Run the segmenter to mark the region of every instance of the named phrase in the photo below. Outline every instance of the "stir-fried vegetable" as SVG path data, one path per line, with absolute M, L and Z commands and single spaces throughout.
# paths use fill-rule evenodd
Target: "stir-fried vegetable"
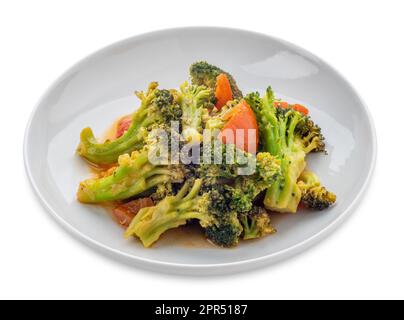
M 300 104 L 292 104 L 276 99 L 273 91 L 269 86 L 262 97 L 257 91 L 243 96 L 234 79 L 229 73 L 204 61 L 192 64 L 190 68 L 191 83 L 185 82 L 178 89 L 159 89 L 156 82 L 152 82 L 147 91 L 136 93 L 141 101 L 140 107 L 131 115 L 122 117 L 116 124 L 116 131 L 106 142 L 97 141 L 91 129 L 86 127 L 81 133 L 78 154 L 101 170 L 96 177 L 82 181 L 78 187 L 77 198 L 81 203 L 114 203 L 113 216 L 118 223 L 126 228 L 125 237 L 137 237 L 145 247 L 151 247 L 167 230 L 195 222 L 203 228 L 207 239 L 216 246 L 229 247 L 237 245 L 239 241 L 259 238 L 276 232 L 269 216 L 274 212 L 295 212 L 301 207 L 322 211 L 336 202 L 336 195 L 325 188 L 315 174 L 306 169 L 306 155 L 313 152 L 325 151 L 324 139 L 320 127 L 313 122 L 306 107 Z M 165 141 L 167 146 L 160 149 L 160 140 Z

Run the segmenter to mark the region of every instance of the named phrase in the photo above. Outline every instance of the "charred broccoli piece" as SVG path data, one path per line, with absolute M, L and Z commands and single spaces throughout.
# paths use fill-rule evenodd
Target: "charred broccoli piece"
M 238 87 L 235 80 L 230 74 L 215 66 L 210 64 L 205 61 L 194 62 L 190 67 L 190 76 L 193 84 L 198 85 L 203 85 L 212 89 L 215 90 L 216 86 L 216 80 L 219 75 L 224 73 L 227 77 L 230 83 L 231 88 L 234 99 L 241 99 L 243 96 L 241 91 Z
M 232 223 L 222 224 L 217 226 L 215 225 L 210 226 L 205 229 L 205 233 L 208 240 L 217 245 L 226 248 L 233 247 L 238 244 L 240 235 L 242 231 L 242 226 L 237 218 L 237 214 L 234 214 L 231 216 L 234 222 Z
M 312 209 L 318 210 L 322 210 L 327 208 L 334 204 L 336 200 L 336 195 L 325 188 L 321 183 L 319 179 L 313 172 L 309 171 L 304 171 L 299 178 L 298 185 L 302 193 L 301 201 L 305 207 Z
M 190 174 L 195 176 L 204 180 L 204 186 L 214 186 L 229 180 L 234 180 L 240 173 L 243 168 L 249 164 L 254 164 L 250 162 L 253 160 L 251 155 L 241 150 L 230 144 L 226 145 L 217 140 L 213 139 L 209 149 L 206 153 L 200 155 L 205 157 L 204 161 L 200 164 L 193 166 Z M 203 152 L 203 147 L 200 151 Z M 215 146 L 215 140 L 217 144 Z
M 206 237 L 213 243 L 222 247 L 232 247 L 238 244 L 243 229 L 238 217 L 237 212 L 232 209 L 230 205 L 230 195 L 221 184 L 207 192 L 209 196 L 209 201 L 208 210 L 214 218 L 214 223 L 206 226 L 205 231 Z

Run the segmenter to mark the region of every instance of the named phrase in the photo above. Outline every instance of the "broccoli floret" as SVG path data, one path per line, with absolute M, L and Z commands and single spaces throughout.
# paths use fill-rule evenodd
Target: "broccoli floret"
M 277 179 L 280 173 L 280 161 L 269 153 L 257 153 L 256 160 L 256 166 L 255 173 L 251 175 L 239 176 L 235 179 L 235 183 L 231 186 L 226 187 L 227 191 L 231 193 L 231 208 L 239 213 L 245 213 L 252 210 L 254 201 L 260 193 L 268 189 Z
M 231 247 L 237 245 L 243 229 L 238 217 L 237 212 L 230 207 L 231 196 L 222 185 L 219 185 L 207 192 L 209 196 L 209 201 L 208 210 L 212 217 L 214 217 L 214 223 L 205 226 L 205 233 L 207 238 L 213 243 L 222 247 Z
M 171 166 L 153 164 L 149 162 L 147 147 L 139 151 L 134 151 L 131 155 L 127 154 L 121 155 L 118 160 L 118 166 L 114 169 L 106 176 L 100 178 L 88 179 L 80 183 L 77 195 L 79 201 L 85 203 L 95 203 L 109 201 L 123 200 L 151 190 L 157 186 L 164 184 L 176 182 L 179 183 L 183 181 L 184 177 L 184 171 L 182 165 L 169 165 Z
M 142 209 L 138 212 L 125 233 L 125 237 L 135 236 L 139 238 L 145 247 L 150 247 L 167 230 L 186 224 L 188 220 L 197 219 L 202 227 L 206 229 L 207 237 L 216 244 L 222 246 L 228 246 L 236 244 L 242 231 L 241 225 L 237 218 L 237 214 L 229 212 L 218 212 L 214 202 L 217 198 L 218 194 L 212 193 L 204 193 L 200 194 L 202 183 L 202 179 L 196 179 L 192 187 L 187 181 L 179 192 L 174 196 L 167 197 L 155 206 Z
M 202 122 L 203 110 L 212 106 L 213 96 L 212 90 L 204 86 L 200 86 L 190 85 L 186 82 L 180 86 L 180 93 L 179 97 L 182 110 L 182 134 L 186 142 L 191 142 L 198 143 L 202 141 Z
M 194 178 L 199 178 L 203 179 L 203 190 L 217 189 L 219 185 L 223 193 L 227 194 L 227 202 L 233 211 L 240 212 L 247 212 L 251 210 L 254 201 L 260 193 L 266 190 L 271 184 L 275 182 L 280 173 L 280 160 L 266 152 L 261 152 L 256 155 L 250 154 L 237 148 L 233 145 L 218 144 L 217 150 L 211 149 L 210 158 L 210 163 L 205 162 L 197 165 L 188 166 L 189 171 L 186 176 L 187 180 Z M 227 159 L 232 159 L 231 163 L 227 163 Z
M 242 231 L 242 228 L 236 214 L 234 212 L 233 217 L 235 223 L 223 224 L 218 226 L 214 225 L 207 227 L 205 230 L 206 237 L 213 243 L 219 246 L 227 248 L 235 246 L 238 244 L 240 235 Z
M 327 208 L 334 204 L 336 200 L 336 195 L 325 188 L 321 183 L 319 179 L 313 172 L 309 171 L 304 171 L 299 178 L 298 185 L 302 193 L 301 201 L 304 205 L 306 207 L 311 209 L 322 210 Z
M 267 191 L 264 201 L 265 207 L 273 211 L 284 212 L 296 212 L 301 198 L 301 191 L 297 184 L 297 179 L 303 171 L 306 165 L 305 158 L 306 154 L 313 151 L 319 151 L 324 150 L 324 139 L 318 126 L 314 125 L 313 121 L 308 117 L 290 108 L 276 108 L 274 105 L 274 94 L 270 86 L 262 99 L 258 93 L 251 93 L 245 98 L 256 114 L 262 139 L 262 149 L 270 153 L 280 159 L 281 173 L 278 178 Z
M 123 154 L 142 149 L 144 144 L 144 140 L 147 136 L 148 132 L 153 129 L 156 125 L 161 124 L 169 125 L 171 120 L 176 120 L 180 119 L 182 111 L 171 91 L 157 89 L 158 83 L 153 81 L 149 86 L 148 92 L 135 92 L 141 101 L 141 107 L 133 114 L 130 127 L 122 136 L 115 140 L 102 143 L 98 142 L 94 136 L 93 132 L 89 127 L 82 130 L 80 138 L 80 143 L 77 150 L 78 154 L 94 164 L 115 164 L 119 156 Z
M 321 132 L 321 128 L 312 121 L 310 117 L 304 116 L 302 120 L 298 123 L 296 127 L 296 131 L 300 136 L 302 145 L 306 154 L 313 152 L 326 152 L 325 148 L 324 137 Z
M 182 116 L 182 109 L 178 102 L 178 94 L 176 90 L 168 90 L 165 89 L 161 90 L 156 90 L 155 95 L 155 102 L 157 109 L 161 112 L 162 116 L 163 123 L 167 125 L 171 125 L 171 121 L 179 121 Z
M 230 83 L 231 88 L 234 99 L 241 99 L 243 96 L 234 79 L 230 74 L 217 67 L 210 64 L 204 61 L 194 62 L 190 67 L 190 76 L 193 84 L 198 85 L 203 85 L 212 89 L 215 90 L 216 86 L 216 80 L 218 75 L 225 73 Z
M 240 220 L 243 225 L 243 239 L 246 240 L 258 238 L 262 237 L 266 235 L 272 234 L 276 232 L 276 229 L 271 225 L 271 221 L 268 212 L 264 208 L 255 206 L 249 213 L 240 215 Z

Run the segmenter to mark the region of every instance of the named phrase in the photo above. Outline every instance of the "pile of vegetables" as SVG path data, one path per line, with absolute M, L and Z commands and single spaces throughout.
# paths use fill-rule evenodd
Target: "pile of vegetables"
M 292 105 L 275 98 L 273 90 L 269 87 L 262 96 L 256 91 L 243 96 L 232 75 L 202 60 L 190 66 L 190 83 L 186 82 L 177 89 L 160 89 L 155 81 L 151 83 L 146 92 L 136 92 L 141 105 L 132 115 L 123 117 L 118 124 L 114 138 L 102 142 L 98 141 L 89 127 L 82 130 L 77 151 L 80 156 L 98 168 L 98 176 L 81 182 L 76 196 L 80 202 L 93 204 L 111 202 L 115 205 L 114 215 L 118 222 L 126 228 L 125 237 L 137 237 L 146 248 L 156 242 L 165 231 L 190 223 L 198 223 L 204 230 L 207 239 L 218 246 L 229 247 L 237 245 L 239 241 L 258 238 L 277 232 L 271 223 L 270 215 L 275 212 L 295 213 L 301 207 L 317 210 L 326 209 L 336 201 L 336 196 L 325 188 L 314 173 L 306 169 L 306 155 L 313 152 L 325 152 L 324 138 L 320 129 L 308 115 L 308 109 L 298 104 Z M 157 143 L 149 134 L 156 129 L 166 132 L 168 136 L 177 135 L 181 145 L 199 146 L 201 151 L 213 141 L 217 147 L 208 149 L 208 159 L 220 156 L 223 162 L 208 162 L 184 163 L 180 162 L 156 163 L 150 160 L 150 151 Z M 203 138 L 205 128 L 217 133 L 207 141 Z M 253 164 L 250 174 L 240 174 L 247 164 Z M 244 139 L 236 139 L 236 132 L 241 130 Z M 176 120 L 180 125 L 173 131 L 172 124 Z

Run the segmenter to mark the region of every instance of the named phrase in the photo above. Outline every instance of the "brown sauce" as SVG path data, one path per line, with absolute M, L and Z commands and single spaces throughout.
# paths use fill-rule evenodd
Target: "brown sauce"
M 202 229 L 199 225 L 195 224 L 189 224 L 178 228 L 169 230 L 163 234 L 159 240 L 152 246 L 156 248 L 170 246 L 174 246 L 190 248 L 211 248 L 215 246 L 209 242 L 206 238 Z

